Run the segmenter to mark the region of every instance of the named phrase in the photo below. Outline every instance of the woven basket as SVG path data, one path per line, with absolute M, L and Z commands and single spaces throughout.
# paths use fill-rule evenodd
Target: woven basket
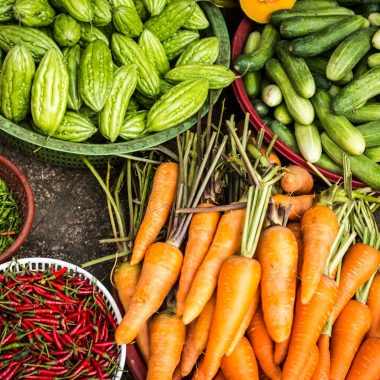
M 17 166 L 3 156 L 0 156 L 0 178 L 3 179 L 12 193 L 18 205 L 21 216 L 23 221 L 21 230 L 16 239 L 4 252 L 0 253 L 0 263 L 4 262 L 10 259 L 21 247 L 30 233 L 32 227 L 34 216 L 34 197 L 30 186 L 25 176 Z
M 61 269 L 63 267 L 69 268 L 67 273 L 76 274 L 83 278 L 88 279 L 93 286 L 95 290 L 99 291 L 105 303 L 118 324 L 121 322 L 122 318 L 120 311 L 115 301 L 110 293 L 102 283 L 91 274 L 85 270 L 73 264 L 60 260 L 40 257 L 38 258 L 26 258 L 15 261 L 4 263 L 0 265 L 0 274 L 6 269 L 12 272 L 19 272 L 23 266 L 28 266 L 29 269 L 35 271 L 42 271 L 47 269 L 52 266 L 57 270 Z M 127 345 L 119 345 L 118 347 L 119 355 L 118 370 L 114 375 L 113 380 L 120 380 L 122 377 L 126 359 L 127 349 Z
M 43 161 L 65 167 L 70 167 L 79 168 L 86 167 L 81 158 L 85 157 L 96 167 L 105 167 L 109 157 L 139 151 L 159 145 L 175 137 L 195 125 L 197 121 L 197 116 L 195 115 L 177 126 L 164 131 L 149 135 L 140 139 L 117 143 L 105 143 L 101 144 L 85 143 L 75 143 L 46 137 L 35 132 L 13 123 L 3 117 L 0 116 L 0 138 L 4 143 L 12 145 L 28 155 L 32 155 L 36 158 Z M 199 2 L 210 24 L 209 28 L 203 31 L 203 36 L 214 36 L 218 37 L 220 45 L 220 53 L 217 63 L 225 66 L 229 66 L 230 60 L 230 43 L 228 31 L 223 16 L 218 7 L 209 2 Z M 208 112 L 209 98 L 200 111 L 203 117 Z M 213 90 L 212 98 L 214 103 L 218 98 L 222 90 Z

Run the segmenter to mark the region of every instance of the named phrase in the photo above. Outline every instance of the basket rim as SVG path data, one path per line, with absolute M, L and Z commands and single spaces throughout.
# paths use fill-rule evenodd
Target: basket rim
M 197 123 L 197 115 L 194 115 L 176 126 L 163 131 L 154 133 L 140 139 L 133 140 L 122 142 L 106 143 L 83 143 L 73 142 L 50 138 L 21 126 L 12 122 L 0 115 L 0 130 L 5 133 L 13 137 L 26 143 L 32 144 L 37 147 L 57 152 L 82 156 L 92 156 L 97 157 L 119 155 L 151 148 L 170 140 L 189 129 Z M 204 11 L 210 23 L 210 27 L 214 36 L 218 36 L 220 48 L 220 55 L 217 62 L 222 65 L 230 67 L 230 51 L 231 53 L 229 33 L 222 14 L 218 7 L 212 3 L 206 2 L 200 2 L 199 4 Z M 210 90 L 210 94 L 199 112 L 203 117 L 208 112 L 210 99 L 215 102 L 221 94 L 222 89 L 217 90 Z
M 250 122 L 257 131 L 264 130 L 264 139 L 268 142 L 272 139 L 273 133 L 264 122 L 255 110 L 246 92 L 242 77 L 237 77 L 232 85 L 237 101 L 244 112 L 248 112 L 250 116 Z M 249 33 L 254 30 L 254 22 L 245 16 L 241 21 L 236 30 L 232 40 L 232 46 L 231 51 L 232 63 L 242 53 L 245 41 Z M 288 145 L 278 139 L 277 139 L 273 147 L 287 159 L 292 162 L 303 167 L 311 173 L 316 174 L 309 166 L 304 158 L 291 149 Z M 328 179 L 335 182 L 339 182 L 344 178 L 341 174 L 333 172 L 318 165 L 314 164 L 319 171 Z M 353 187 L 357 188 L 368 186 L 359 180 L 354 178 L 352 181 Z
M 91 281 L 101 292 L 103 296 L 108 300 L 115 315 L 118 324 L 122 319 L 122 315 L 116 301 L 109 290 L 105 287 L 99 279 L 86 270 L 72 263 L 59 259 L 44 257 L 34 257 L 30 258 L 23 258 L 12 261 L 8 261 L 4 263 L 0 264 L 0 273 L 9 267 L 11 269 L 18 266 L 33 263 L 38 264 L 53 265 L 67 268 L 72 271 L 81 274 Z M 127 345 L 119 345 L 120 349 L 120 355 L 119 368 L 114 377 L 113 380 L 120 380 L 122 376 L 125 365 L 127 353 Z
M 26 206 L 27 212 L 25 218 L 23 218 L 23 223 L 22 228 L 16 239 L 4 252 L 0 253 L 0 263 L 4 262 L 14 255 L 21 247 L 30 233 L 32 228 L 35 212 L 35 201 L 33 192 L 31 187 L 26 177 L 19 167 L 14 163 L 4 156 L 0 154 L 0 166 L 4 166 L 14 173 L 18 181 L 21 185 L 26 196 L 27 208 Z

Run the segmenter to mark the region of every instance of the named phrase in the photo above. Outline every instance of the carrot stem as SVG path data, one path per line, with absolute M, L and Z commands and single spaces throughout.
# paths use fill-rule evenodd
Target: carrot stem
M 329 188 L 330 186 L 331 188 L 332 184 L 319 170 L 315 165 L 308 161 L 307 160 L 307 164 L 320 178 L 321 179 L 326 183 Z
M 134 156 L 125 154 L 119 154 L 118 157 L 124 158 L 128 160 L 131 160 L 143 162 L 151 164 L 160 165 L 162 162 L 150 159 L 139 157 Z M 178 159 L 175 155 L 175 161 L 178 161 Z M 172 156 L 171 158 L 173 158 Z
M 356 236 L 356 232 L 352 232 L 350 235 L 343 238 L 340 246 L 334 257 L 332 259 L 330 264 L 329 265 L 328 275 L 331 277 L 342 260 L 343 257 L 353 242 Z
M 177 213 L 183 213 L 188 214 L 201 213 L 214 212 L 216 211 L 221 212 L 233 210 L 242 209 L 247 207 L 247 202 L 238 202 L 240 203 L 235 203 L 224 205 L 208 207 L 198 207 L 184 208 L 180 208 L 175 211 Z
M 101 257 L 97 259 L 90 261 L 87 262 L 83 264 L 81 264 L 81 267 L 84 268 L 94 265 L 111 260 L 118 259 L 116 258 L 127 256 L 129 255 L 131 251 L 129 250 L 128 250 L 124 252 L 120 252 L 118 251 L 114 254 L 109 255 Z

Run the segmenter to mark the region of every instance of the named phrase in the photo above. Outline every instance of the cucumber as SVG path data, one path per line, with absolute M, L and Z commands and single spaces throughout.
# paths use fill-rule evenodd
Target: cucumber
M 377 164 L 372 160 L 363 154 L 357 155 L 351 155 L 347 155 L 350 161 L 350 167 L 352 172 L 354 176 L 358 178 L 364 182 L 368 185 L 375 189 L 380 189 L 380 165 Z M 321 140 L 324 151 L 331 159 L 339 165 L 342 166 L 343 163 L 344 151 L 336 144 L 333 141 L 325 132 L 321 136 Z
M 294 151 L 300 154 L 300 151 L 298 147 L 296 139 L 294 135 L 290 129 L 280 122 L 276 120 L 274 120 L 269 123 L 269 127 L 272 132 L 276 135 L 277 135 L 279 139 Z
M 307 36 L 296 39 L 290 42 L 289 49 L 293 55 L 303 57 L 309 57 L 318 55 L 336 46 L 348 36 L 357 30 L 365 26 L 368 21 L 363 17 L 358 15 L 346 18 L 334 24 L 329 26 L 318 32 L 313 33 Z
M 368 19 L 370 23 L 370 25 L 379 26 L 380 26 L 380 13 L 378 12 L 373 12 L 375 13 L 371 13 L 368 17 Z
M 345 151 L 353 155 L 358 155 L 364 152 L 365 147 L 365 143 L 363 135 L 343 116 L 334 115 L 330 110 L 330 106 L 332 98 L 326 91 L 319 89 L 311 100 L 317 115 L 323 127 L 332 140 L 337 144 Z
M 313 163 L 317 162 L 320 158 L 322 153 L 322 148 L 319 131 L 315 124 L 303 125 L 296 123 L 294 125 L 296 140 L 300 151 L 305 160 Z
M 260 70 L 255 72 L 250 72 L 244 75 L 243 80 L 244 86 L 248 96 L 251 98 L 253 98 L 259 95 L 260 94 L 261 86 L 261 74 Z
M 355 123 L 365 123 L 373 121 L 376 121 L 380 119 L 380 103 L 372 103 L 362 106 L 362 107 L 352 111 L 346 112 L 345 111 L 342 115 L 346 117 L 350 122 Z
M 311 124 L 314 119 L 314 110 L 312 105 L 309 100 L 298 95 L 293 86 L 283 66 L 279 60 L 275 58 L 271 58 L 265 65 L 265 69 L 267 74 L 281 90 L 287 107 L 290 114 L 296 122 L 306 125 Z
M 376 147 L 371 147 L 366 149 L 364 153 L 365 155 L 366 156 L 372 160 L 372 161 L 376 162 L 380 162 L 380 146 L 374 146 Z
M 351 71 L 349 71 L 344 77 L 339 80 L 333 82 L 340 86 L 343 86 L 349 83 L 353 80 L 353 72 Z
M 322 0 L 307 1 L 303 0 L 298 0 L 295 4 L 292 9 L 301 10 L 313 9 L 317 9 L 327 7 L 335 7 L 339 5 L 336 1 Z
M 276 52 L 278 57 L 281 61 L 295 89 L 299 95 L 305 98 L 309 98 L 313 96 L 316 88 L 314 79 L 312 75 L 308 66 L 303 58 L 294 56 L 289 53 L 289 44 L 285 41 L 280 41 L 276 47 Z
M 336 16 L 298 16 L 287 19 L 281 22 L 279 29 L 281 34 L 285 38 L 292 38 L 303 37 L 316 32 L 320 31 L 330 25 L 334 24 L 339 21 L 350 16 L 344 15 Z
M 366 146 L 366 148 L 380 145 L 380 120 L 376 120 L 378 121 L 374 121 L 359 125 L 356 127 L 361 133 L 364 137 Z
M 300 10 L 294 9 L 278 10 L 272 13 L 270 17 L 270 21 L 272 25 L 277 26 L 282 22 L 293 17 L 300 16 L 304 17 L 327 16 L 333 16 L 342 15 L 351 16 L 355 13 L 350 9 L 343 7 L 325 7 L 320 9 L 308 10 Z
M 372 43 L 373 47 L 377 49 L 378 50 L 380 50 L 380 28 L 374 35 L 372 39 Z
M 373 68 L 363 75 L 350 83 L 343 88 L 335 98 L 332 103 L 332 108 L 335 113 L 339 115 L 353 110 L 357 108 L 369 99 L 379 94 L 380 94 L 380 66 Z
M 335 163 L 330 157 L 323 153 L 322 153 L 319 160 L 315 163 L 320 167 L 333 172 L 340 174 L 344 173 L 343 172 L 342 168 Z
M 275 44 L 279 41 L 280 37 L 279 33 L 272 25 L 268 24 L 264 27 L 261 35 L 260 44 L 258 48 L 251 53 L 246 53 L 241 55 L 235 60 L 234 64 L 235 70 L 241 74 L 248 72 L 255 71 L 262 69 L 268 59 L 274 56 L 275 52 Z
M 280 122 L 286 125 L 290 124 L 294 121 L 293 120 L 286 107 L 285 103 L 282 103 L 276 107 L 274 111 L 274 118 Z
M 364 74 L 369 70 L 369 68 L 367 64 L 368 55 L 367 55 L 363 57 L 355 67 L 353 73 L 353 78 L 356 79 L 363 75 Z
M 376 27 L 370 27 L 368 28 L 363 28 L 356 31 L 346 38 L 339 44 L 330 57 L 326 70 L 326 77 L 333 81 L 337 81 L 341 79 L 350 72 L 369 51 L 371 48 L 371 40 L 377 29 Z
M 307 58 L 305 60 L 308 66 L 311 71 L 319 73 L 325 76 L 326 74 L 326 70 L 328 62 L 328 59 L 320 56 L 315 56 L 317 57 Z
M 263 101 L 267 106 L 271 107 L 275 107 L 279 105 L 282 101 L 282 94 L 280 89 L 277 85 L 271 84 L 267 86 L 262 90 L 262 92 L 261 97 Z
M 254 31 L 250 33 L 245 44 L 243 53 L 250 53 L 257 49 L 258 48 L 260 44 L 261 34 L 259 31 Z
M 367 65 L 371 68 L 372 68 L 376 67 L 380 65 L 380 51 L 379 53 L 375 53 L 368 56 L 367 61 Z
M 267 105 L 260 99 L 257 99 L 251 102 L 255 110 L 260 117 L 264 117 L 268 115 L 269 111 L 269 109 Z
M 341 89 L 341 87 L 337 86 L 338 85 L 333 84 L 328 91 L 331 97 L 334 98 L 335 98 L 337 94 L 338 94 Z

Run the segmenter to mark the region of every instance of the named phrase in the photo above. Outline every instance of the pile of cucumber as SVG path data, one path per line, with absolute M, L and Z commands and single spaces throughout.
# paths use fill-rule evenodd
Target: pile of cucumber
M 244 51 L 234 62 L 234 69 L 242 75 L 246 91 L 256 111 L 273 132 L 284 142 L 306 160 L 334 172 L 341 173 L 345 154 L 349 158 L 351 169 L 354 175 L 373 188 L 380 189 L 380 0 L 298 0 L 291 10 L 282 10 L 272 13 L 270 23 L 263 26 L 255 25 L 245 44 Z

